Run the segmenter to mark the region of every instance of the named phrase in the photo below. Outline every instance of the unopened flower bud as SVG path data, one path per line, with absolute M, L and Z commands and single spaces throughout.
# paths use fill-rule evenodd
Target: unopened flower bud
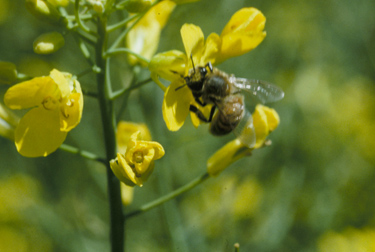
M 145 11 L 147 8 L 151 6 L 152 1 L 150 0 L 129 0 L 124 3 L 124 8 L 129 12 L 133 13 L 137 13 Z
M 60 48 L 64 46 L 65 42 L 64 38 L 60 33 L 56 32 L 52 32 L 50 33 L 46 33 L 41 35 L 34 41 L 33 46 L 34 52 L 38 54 L 48 54 L 53 53 L 60 49 Z
M 17 72 L 16 67 L 13 63 L 9 62 L 0 62 L 0 84 L 11 84 L 17 80 Z
M 61 16 L 55 6 L 46 0 L 26 0 L 26 7 L 31 14 L 32 14 L 40 20 L 49 22 L 56 23 L 60 20 Z

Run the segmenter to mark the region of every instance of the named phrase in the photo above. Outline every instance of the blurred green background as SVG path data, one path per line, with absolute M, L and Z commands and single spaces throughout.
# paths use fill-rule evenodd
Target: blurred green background
M 162 206 L 128 220 L 126 224 L 126 246 L 128 251 L 233 251 L 233 244 L 239 242 L 242 251 L 375 251 L 375 132 L 375 14 L 375 0 L 259 1 L 203 0 L 195 3 L 177 6 L 163 32 L 158 52 L 174 49 L 183 50 L 179 30 L 183 23 L 192 23 L 201 27 L 206 36 L 212 32 L 219 33 L 234 12 L 243 7 L 252 6 L 262 11 L 267 19 L 266 25 L 267 37 L 254 51 L 242 56 L 230 59 L 218 67 L 222 70 L 246 78 L 267 80 L 283 88 L 286 97 L 280 102 L 268 105 L 278 110 L 281 120 L 279 128 L 269 136 L 273 146 L 255 151 L 251 157 L 238 161 L 216 178 L 210 179 L 195 189 Z M 108 230 L 108 208 L 104 166 L 59 150 L 45 158 L 27 159 L 18 154 L 13 143 L 0 137 L 0 251 L 109 251 Z M 207 125 L 195 129 L 188 119 L 181 131 L 169 133 L 162 118 L 161 109 L 163 94 L 155 85 L 150 84 L 131 94 L 127 109 L 122 112 L 122 119 L 146 123 L 154 139 L 162 144 L 166 151 L 166 156 L 156 163 L 154 174 L 142 188 L 136 188 L 133 202 L 126 210 L 131 210 L 186 183 L 204 172 L 207 159 L 217 150 L 234 137 L 216 138 L 208 134 Z M 89 67 L 80 55 L 74 40 L 68 36 L 65 47 L 53 55 L 44 56 L 33 54 L 32 43 L 37 36 L 55 28 L 37 20 L 25 10 L 23 0 L 0 0 L 0 60 L 15 62 L 19 71 L 33 76 L 47 75 L 52 68 L 77 74 Z M 69 134 L 66 143 L 99 154 L 104 153 L 98 105 L 94 98 L 86 98 L 82 123 Z M 129 69 L 123 56 L 113 61 L 113 78 L 118 85 L 127 85 Z M 80 79 L 82 87 L 95 89 L 94 77 L 90 75 Z M 148 78 L 148 72 L 143 69 L 140 79 Z M 0 86 L 1 98 L 8 86 Z

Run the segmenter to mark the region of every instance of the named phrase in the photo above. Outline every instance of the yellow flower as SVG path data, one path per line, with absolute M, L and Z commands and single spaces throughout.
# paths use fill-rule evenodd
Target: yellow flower
M 131 137 L 126 150 L 125 155 L 118 153 L 116 159 L 111 160 L 110 165 L 112 170 L 116 176 L 119 180 L 127 185 L 132 186 L 139 185 L 137 186 L 142 186 L 144 182 L 148 179 L 154 168 L 154 161 L 163 157 L 165 153 L 163 148 L 158 142 L 139 140 L 140 136 L 140 131 L 136 131 Z
M 151 8 L 141 19 L 129 32 L 126 38 L 126 46 L 134 52 L 146 58 L 146 59 L 150 59 L 155 53 L 157 49 L 159 42 L 161 30 L 163 29 L 171 13 L 177 4 L 171 1 L 162 1 Z M 133 56 L 129 55 L 129 62 L 134 65 L 142 62 Z M 132 26 L 132 23 L 128 24 Z
M 211 33 L 205 41 L 204 36 L 199 27 L 191 24 L 184 24 L 181 29 L 181 34 L 185 50 L 185 54 L 175 50 L 162 53 L 156 55 L 150 60 L 149 68 L 151 75 L 155 82 L 159 83 L 158 76 L 165 78 L 171 82 L 170 86 L 165 91 L 162 110 L 164 119 L 169 130 L 176 131 L 181 128 L 189 112 L 189 108 L 191 104 L 202 109 L 195 101 L 190 89 L 186 86 L 177 90 L 175 89 L 184 85 L 185 81 L 182 77 L 187 76 L 190 70 L 195 66 L 203 66 L 210 62 L 213 64 L 218 64 L 229 58 L 241 55 L 248 52 L 256 47 L 264 38 L 266 34 L 263 30 L 266 20 L 263 14 L 258 10 L 254 8 L 243 8 L 234 14 L 223 30 L 220 36 L 215 33 Z M 195 126 L 198 126 L 200 122 L 195 113 L 191 113 L 191 117 Z M 206 106 L 203 112 L 207 114 L 210 110 L 209 106 Z
M 5 105 L 12 109 L 24 109 L 31 108 L 21 119 L 15 131 L 15 143 L 18 151 L 22 156 L 31 157 L 46 156 L 55 151 L 64 141 L 68 132 L 78 125 L 81 119 L 83 107 L 83 97 L 79 82 L 73 78 L 71 74 L 59 72 L 55 69 L 51 71 L 50 76 L 38 77 L 15 85 L 8 89 L 4 97 Z
M 255 139 L 256 141 L 254 146 L 250 148 L 246 145 L 241 142 L 241 136 L 230 142 L 220 149 L 213 155 L 208 159 L 207 164 L 208 173 L 212 176 L 216 176 L 232 163 L 243 157 L 251 155 L 252 151 L 266 145 L 266 138 L 269 134 L 271 132 L 276 129 L 279 124 L 280 120 L 278 115 L 275 110 L 262 105 L 257 105 L 253 114 L 252 113 L 253 125 L 253 129 L 255 133 Z M 250 132 L 245 132 L 242 134 L 249 134 Z
M 151 140 L 151 135 L 146 125 L 145 124 L 141 124 L 130 122 L 120 121 L 117 126 L 116 138 L 117 142 L 117 148 L 119 153 L 126 153 L 127 145 L 130 140 L 132 135 L 138 131 L 140 131 L 140 135 L 142 138 L 142 140 L 149 141 Z M 133 199 L 134 188 L 133 186 L 129 186 L 121 182 L 121 196 L 123 205 L 130 205 Z

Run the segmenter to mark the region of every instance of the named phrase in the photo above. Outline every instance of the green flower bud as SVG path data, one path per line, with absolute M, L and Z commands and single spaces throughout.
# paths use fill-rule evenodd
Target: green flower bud
M 17 80 L 17 72 L 16 67 L 13 63 L 9 62 L 0 62 L 0 84 L 11 84 Z
M 48 54 L 53 53 L 60 49 L 60 48 L 64 46 L 65 41 L 63 36 L 60 33 L 56 32 L 52 32 L 50 33 L 46 33 L 41 35 L 34 41 L 33 46 L 34 52 L 38 54 Z
M 25 4 L 28 11 L 40 20 L 54 23 L 58 23 L 61 17 L 60 13 L 58 11 L 54 5 L 45 0 L 26 0 Z
M 123 6 L 128 12 L 135 13 L 142 12 L 146 10 L 147 8 L 151 6 L 152 2 L 151 0 L 128 0 L 130 1 L 126 1 Z

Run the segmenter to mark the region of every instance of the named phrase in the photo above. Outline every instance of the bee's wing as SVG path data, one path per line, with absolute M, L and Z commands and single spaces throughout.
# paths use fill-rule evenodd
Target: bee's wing
M 250 148 L 254 147 L 254 146 L 256 142 L 256 137 L 253 123 L 253 119 L 251 114 L 249 111 L 245 110 L 244 112 L 244 116 L 243 117 L 237 126 L 233 131 L 233 132 L 240 141 L 245 145 Z
M 233 76 L 232 76 L 230 80 L 234 85 L 236 87 L 249 93 L 258 99 L 259 99 L 260 102 L 265 103 L 274 102 L 280 100 L 284 97 L 284 93 L 281 88 L 277 86 L 267 82 L 259 80 L 242 78 L 237 78 Z

